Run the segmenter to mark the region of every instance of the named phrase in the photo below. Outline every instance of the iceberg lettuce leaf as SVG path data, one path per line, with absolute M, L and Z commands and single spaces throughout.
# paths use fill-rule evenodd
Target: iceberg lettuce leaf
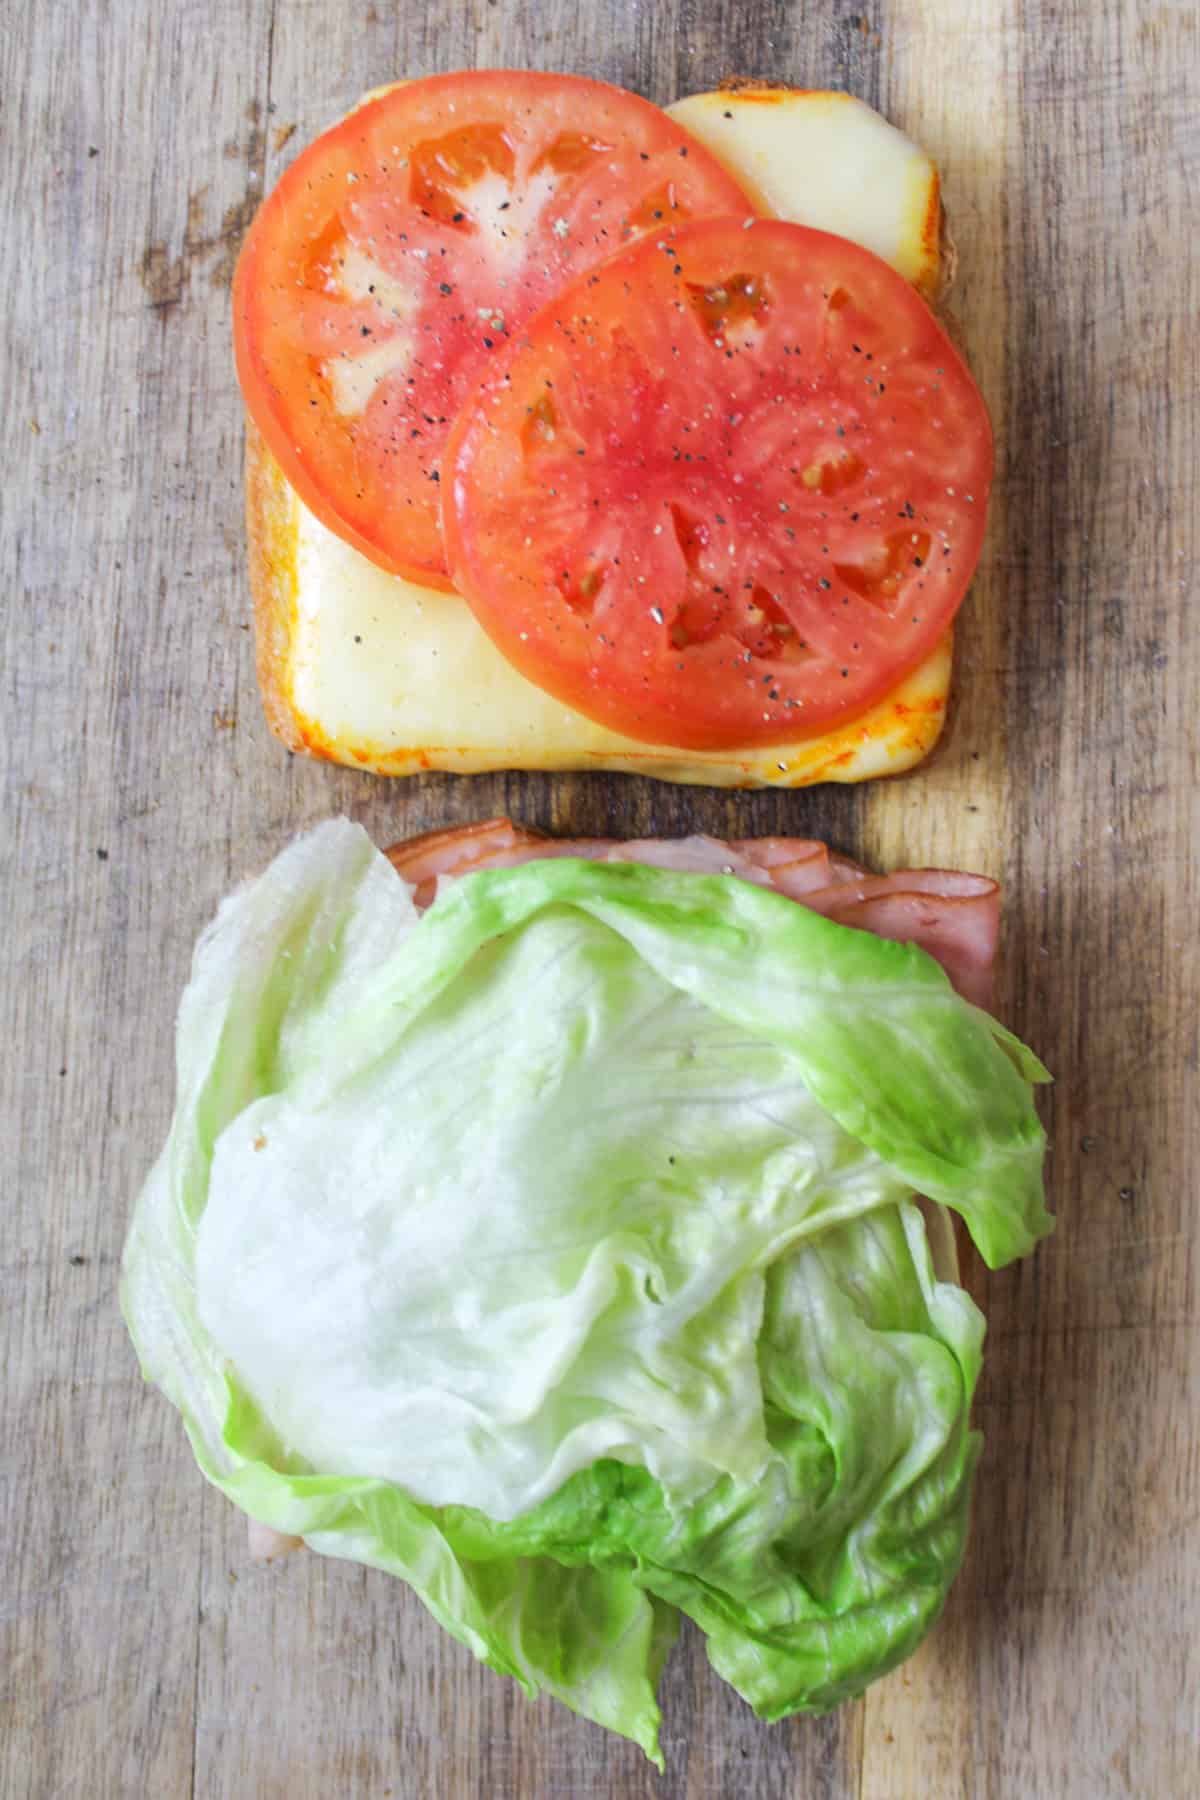
M 658 1759 L 655 1684 L 681 1611 L 701 1625 L 714 1667 L 766 1718 L 832 1706 L 908 1653 L 937 1614 L 962 1556 L 977 1440 L 967 1425 L 983 1325 L 965 1292 L 934 1277 L 914 1190 L 958 1210 L 989 1263 L 1024 1253 L 1048 1228 L 1032 1085 L 1045 1071 L 1012 1037 L 958 995 L 922 952 L 833 924 L 770 892 L 729 879 L 563 859 L 465 877 L 418 921 L 407 888 L 360 830 L 342 820 L 302 838 L 227 903 L 199 944 L 178 1027 L 176 1112 L 168 1142 L 139 1202 L 126 1250 L 122 1302 L 145 1371 L 180 1408 L 202 1470 L 249 1514 L 326 1552 L 389 1570 L 410 1583 L 441 1623 L 493 1667 L 630 1736 Z

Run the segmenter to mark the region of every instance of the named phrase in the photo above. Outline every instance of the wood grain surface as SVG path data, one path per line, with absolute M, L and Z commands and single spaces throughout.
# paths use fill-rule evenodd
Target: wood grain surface
M 1197 1331 L 1197 639 L 1198 278 L 1194 206 L 1200 175 L 1200 54 L 1194 6 L 1143 0 L 811 0 L 604 0 L 517 5 L 479 0 L 165 0 L 153 7 L 85 2 L 9 10 L 0 25 L 2 187 L 8 246 L 3 509 L 4 875 L 0 1265 L 5 1395 L 0 1422 L 0 1792 L 7 1797 L 629 1797 L 1181 1796 L 1199 1792 L 1200 1335 Z M 943 1622 L 914 1662 L 832 1717 L 765 1728 L 711 1674 L 688 1633 L 664 1680 L 666 1777 L 617 1740 L 479 1668 L 387 1577 L 305 1555 L 265 1569 L 247 1563 L 242 1520 L 198 1476 L 173 1411 L 141 1382 L 116 1308 L 116 1271 L 128 1210 L 171 1113 L 173 1012 L 196 935 L 222 894 L 302 827 L 342 809 L 382 838 L 506 810 L 530 824 L 589 832 L 804 830 L 877 861 L 960 863 L 1002 876 L 1008 895 L 1000 1009 L 1058 1074 L 1045 1103 L 1058 1234 L 1024 1265 L 971 1279 L 991 1322 L 978 1418 L 987 1435 L 970 1555 Z M 957 705 L 945 748 L 916 776 L 864 790 L 732 795 L 596 777 L 431 778 L 392 785 L 287 755 L 265 731 L 254 687 L 240 511 L 240 411 L 228 343 L 228 283 L 242 230 L 287 157 L 370 84 L 475 63 L 560 68 L 608 77 L 663 102 L 734 72 L 854 91 L 924 143 L 940 162 L 961 259 L 956 305 L 998 428 L 999 482 L 989 548 L 960 632 Z

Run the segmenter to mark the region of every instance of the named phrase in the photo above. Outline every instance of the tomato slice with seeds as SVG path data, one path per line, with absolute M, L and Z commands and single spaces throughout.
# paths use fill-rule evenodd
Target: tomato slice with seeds
M 958 609 L 980 554 L 992 468 L 991 431 L 983 399 L 947 336 L 916 291 L 875 255 L 835 236 L 776 220 L 701 221 L 646 240 L 594 270 L 532 319 L 460 417 L 446 453 L 445 523 L 454 579 L 499 647 L 530 679 L 595 720 L 641 740 L 704 749 L 802 740 L 868 709 L 928 654 Z
M 584 270 L 646 233 L 674 228 L 686 219 L 751 209 L 738 186 L 709 153 L 660 110 L 632 94 L 592 80 L 547 74 L 482 71 L 435 77 L 399 86 L 363 106 L 309 147 L 288 169 L 255 218 L 240 259 L 234 290 L 235 349 L 246 405 L 293 488 L 327 525 L 382 567 L 448 587 L 439 516 L 440 460 L 451 420 L 487 365 L 531 313 Z

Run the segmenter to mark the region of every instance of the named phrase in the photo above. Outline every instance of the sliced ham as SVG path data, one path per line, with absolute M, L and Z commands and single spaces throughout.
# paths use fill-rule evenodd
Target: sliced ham
M 850 860 L 836 855 L 820 842 L 811 840 L 766 838 L 761 840 L 737 840 L 731 845 L 768 873 L 772 885 L 792 898 L 802 899 L 835 883 L 860 876 L 866 873 Z
M 439 879 L 457 877 L 479 867 L 501 866 L 506 856 L 523 850 L 513 860 L 526 860 L 541 853 L 540 846 L 546 841 L 535 834 L 517 827 L 509 819 L 491 819 L 477 824 L 427 833 L 392 846 L 386 853 L 395 868 L 415 890 L 415 904 L 422 909 L 433 902 Z
M 256 1561 L 270 1562 L 303 1546 L 303 1539 L 281 1533 L 260 1521 L 251 1518 L 247 1520 L 249 1556 Z
M 430 904 L 443 884 L 480 869 L 505 867 L 550 857 L 580 857 L 600 861 L 636 862 L 686 872 L 733 875 L 760 886 L 769 886 L 830 919 L 895 941 L 915 943 L 936 958 L 963 997 L 985 1008 L 990 1002 L 992 968 L 998 936 L 1000 895 L 997 882 L 973 874 L 927 869 L 898 871 L 886 876 L 873 875 L 815 840 L 771 837 L 725 841 L 700 834 L 673 840 L 549 839 L 498 818 L 473 826 L 431 833 L 393 847 L 387 853 L 394 866 L 415 888 L 415 903 L 422 908 Z
M 680 840 L 652 839 L 609 843 L 602 860 L 639 863 L 679 872 L 734 875 L 744 880 L 763 886 L 772 886 L 770 873 L 731 843 L 702 835 L 694 835 Z
M 915 943 L 937 959 L 963 997 L 985 1008 L 991 1004 L 991 976 L 999 929 L 1000 898 L 998 883 L 976 875 L 926 869 L 901 871 L 885 876 L 849 878 L 828 888 L 803 896 L 802 903 L 839 923 L 853 926 L 895 941 Z

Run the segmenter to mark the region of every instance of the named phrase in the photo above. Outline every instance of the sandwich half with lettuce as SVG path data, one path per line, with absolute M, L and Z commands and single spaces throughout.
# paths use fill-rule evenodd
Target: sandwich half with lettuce
M 909 1655 L 936 1618 L 963 1557 L 979 1437 L 968 1421 L 985 1327 L 956 1276 L 949 1208 L 992 1268 L 1029 1252 L 1048 1230 L 1034 1085 L 1048 1078 L 1035 1056 L 982 1009 L 999 913 L 993 882 L 925 870 L 874 878 L 816 844 L 784 839 L 633 844 L 543 841 L 500 821 L 379 852 L 358 826 L 337 820 L 305 835 L 223 904 L 199 943 L 177 1023 L 177 1104 L 168 1140 L 137 1204 L 125 1254 L 122 1304 L 144 1371 L 179 1408 L 200 1467 L 274 1545 L 295 1541 L 399 1575 L 447 1630 L 531 1694 L 543 1690 L 659 1757 L 656 1683 L 683 1613 L 701 1628 L 712 1667 L 766 1720 L 832 1708 Z

